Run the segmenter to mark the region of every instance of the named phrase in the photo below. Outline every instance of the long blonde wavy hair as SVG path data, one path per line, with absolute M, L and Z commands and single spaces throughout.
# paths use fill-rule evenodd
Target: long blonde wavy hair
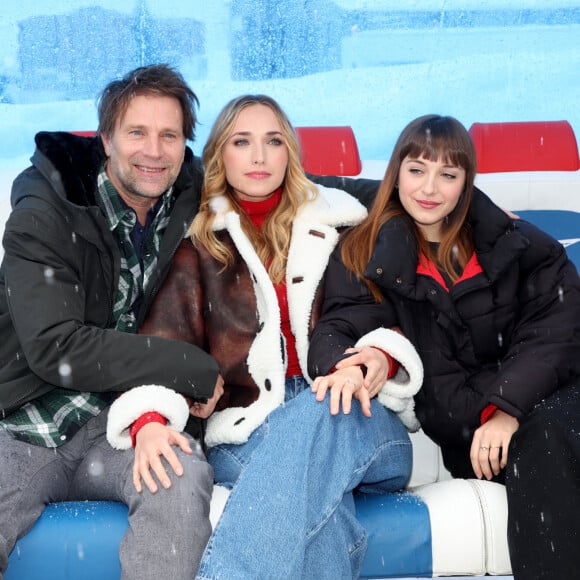
M 313 199 L 317 194 L 317 188 L 306 176 L 301 164 L 301 153 L 297 136 L 287 116 L 275 100 L 266 95 L 243 95 L 232 100 L 222 109 L 213 126 L 203 151 L 204 177 L 199 211 L 188 232 L 193 242 L 202 244 L 214 258 L 223 264 L 224 268 L 231 264 L 233 257 L 230 251 L 218 238 L 213 228 L 215 213 L 212 207 L 212 201 L 221 196 L 226 196 L 232 210 L 239 214 L 242 229 L 251 242 L 263 264 L 267 267 L 270 278 L 275 284 L 284 280 L 293 221 L 300 206 L 309 199 Z M 240 205 L 232 187 L 227 181 L 222 152 L 225 144 L 233 132 L 235 124 L 242 110 L 258 104 L 270 108 L 276 117 L 281 127 L 282 139 L 288 150 L 288 164 L 282 186 L 281 201 L 268 217 L 260 230 L 256 228 Z
M 462 271 L 474 250 L 470 227 L 466 220 L 473 195 L 474 181 L 476 173 L 476 152 L 469 133 L 461 123 L 453 117 L 436 115 L 425 115 L 410 122 L 403 130 L 396 143 L 373 205 L 366 219 L 346 234 L 341 250 L 341 257 L 347 268 L 366 282 L 377 302 L 381 301 L 381 294 L 374 284 L 363 276 L 373 251 L 378 233 L 384 223 L 396 216 L 405 216 L 414 231 L 419 256 L 425 256 L 436 262 L 452 281 L 458 278 L 457 269 Z M 412 158 L 424 158 L 433 161 L 441 160 L 465 169 L 465 182 L 464 189 L 455 208 L 447 217 L 442 226 L 441 244 L 435 257 L 428 242 L 401 204 L 397 184 L 402 161 L 408 156 Z

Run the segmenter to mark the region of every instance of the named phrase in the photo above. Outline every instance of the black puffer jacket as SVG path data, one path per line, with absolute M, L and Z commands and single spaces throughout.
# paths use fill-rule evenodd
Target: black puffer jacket
M 155 384 L 167 386 L 194 398 L 206 398 L 212 394 L 218 371 L 216 362 L 203 351 L 189 344 L 112 330 L 112 305 L 119 274 L 119 252 L 103 215 L 95 203 L 96 177 L 105 157 L 100 138 L 89 139 L 64 133 L 39 133 L 36 137 L 37 148 L 32 158 L 32 165 L 15 179 L 12 194 L 13 210 L 7 222 L 3 242 L 5 252 L 0 273 L 0 412 L 4 415 L 50 390 L 56 385 L 92 392 L 122 391 L 138 385 Z M 201 178 L 200 164 L 187 148 L 184 165 L 174 187 L 175 203 L 170 222 L 162 240 L 157 270 L 145 294 L 140 315 L 144 316 L 169 267 L 171 259 L 198 207 Z M 69 381 L 64 381 L 58 369 L 63 362 L 69 363 L 72 373 Z
M 377 326 L 399 326 L 417 349 L 424 363 L 425 375 L 423 387 L 415 397 L 416 413 L 426 433 L 443 446 L 464 446 L 470 442 L 474 429 L 479 427 L 481 410 L 492 404 L 518 418 L 526 415 L 540 401 L 580 376 L 580 281 L 575 268 L 558 242 L 525 221 L 512 220 L 480 192 L 475 192 L 469 219 L 482 272 L 458 283 L 448 292 L 431 276 L 417 273 L 417 251 L 409 222 L 404 218 L 391 219 L 381 230 L 365 274 L 378 285 L 386 299 L 380 304 L 374 303 L 365 285 L 347 273 L 336 251 L 327 270 L 324 312 L 311 340 L 309 367 L 311 375 L 317 367 L 319 375 L 331 369 L 346 347 Z

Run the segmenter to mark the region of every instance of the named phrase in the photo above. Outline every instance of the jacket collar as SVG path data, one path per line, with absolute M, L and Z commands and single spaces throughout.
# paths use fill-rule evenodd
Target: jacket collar
M 367 212 L 363 205 L 350 195 L 341 190 L 317 185 L 319 195 L 302 205 L 299 209 L 295 218 L 295 223 L 308 222 L 334 228 L 346 227 L 355 225 L 367 216 Z M 226 214 L 234 212 L 228 200 L 224 195 L 212 200 L 212 208 L 217 212 L 213 224 L 214 231 L 226 230 Z
M 42 174 L 60 196 L 75 205 L 84 207 L 97 205 L 95 197 L 97 176 L 100 169 L 106 158 L 102 142 L 99 136 L 91 137 L 84 137 L 65 132 L 39 132 L 35 137 L 36 149 L 31 159 L 32 163 Z M 193 180 L 193 173 L 200 170 L 199 160 L 194 157 L 190 149 L 186 147 L 183 166 L 174 186 L 174 190 L 176 194 L 190 186 Z M 27 192 L 13 192 L 13 205 L 23 196 Z
M 517 221 L 512 219 L 487 196 L 480 191 L 476 189 L 473 198 L 468 217 L 472 229 L 476 252 L 480 263 L 490 281 L 496 281 L 519 257 L 529 245 L 529 241 L 517 227 Z
M 468 221 L 471 227 L 478 260 L 488 280 L 494 282 L 515 262 L 530 243 L 517 227 L 517 223 L 498 207 L 482 192 L 476 188 L 468 216 Z M 402 216 L 393 218 L 383 225 L 378 235 L 373 254 L 365 271 L 365 276 L 385 288 L 409 295 L 416 292 L 418 254 L 412 225 L 407 217 Z

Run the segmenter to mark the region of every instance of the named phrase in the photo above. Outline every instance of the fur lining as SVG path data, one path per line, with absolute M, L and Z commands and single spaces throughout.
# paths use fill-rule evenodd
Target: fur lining
M 339 236 L 338 228 L 357 225 L 366 217 L 367 211 L 358 200 L 341 190 L 318 186 L 319 196 L 301 207 L 293 223 L 292 240 L 289 250 L 286 275 L 286 284 L 292 331 L 295 337 L 296 349 L 303 376 L 312 383 L 307 371 L 307 361 L 309 345 L 309 327 L 312 307 L 316 291 L 326 269 L 330 255 L 338 242 Z
M 117 449 L 130 449 L 132 445 L 130 433 L 130 426 L 143 414 L 151 411 L 155 411 L 163 415 L 168 421 L 167 425 L 180 432 L 184 429 L 189 417 L 189 408 L 184 397 L 172 390 L 158 385 L 147 385 L 136 387 L 124 393 L 115 400 L 110 408 L 107 426 L 107 439 L 111 446 Z
M 303 204 L 298 211 L 294 223 L 302 221 L 328 226 L 334 228 L 353 226 L 361 222 L 367 215 L 367 210 L 356 198 L 341 190 L 317 185 L 319 195 Z M 226 217 L 230 212 L 234 213 L 231 204 L 226 196 L 218 196 L 212 199 L 210 205 L 215 214 L 213 225 L 215 231 L 229 229 L 226 224 Z
M 297 214 L 296 221 L 301 220 L 312 221 L 335 228 L 354 226 L 361 222 L 367 215 L 367 210 L 358 200 L 349 194 L 341 190 L 317 185 L 319 193 L 317 197 L 302 205 Z
M 401 364 L 396 375 L 385 383 L 378 395 L 379 402 L 399 415 L 400 419 L 410 432 L 415 432 L 421 427 L 414 413 L 414 401 L 413 397 L 419 390 L 423 381 L 423 367 L 420 357 L 411 342 L 398 332 L 383 328 L 379 328 L 365 335 L 356 343 L 356 347 L 369 346 L 375 346 L 388 353 Z
M 242 258 L 247 265 L 252 277 L 256 299 L 257 313 L 261 326 L 248 352 L 247 363 L 249 371 L 260 391 L 258 399 L 248 407 L 232 407 L 213 413 L 208 420 L 205 441 L 208 447 L 223 443 L 241 444 L 247 440 L 249 436 L 264 420 L 269 413 L 284 401 L 286 365 L 281 348 L 280 311 L 275 290 L 266 270 L 256 253 L 252 245 L 241 229 L 239 215 L 231 210 L 223 216 L 223 222 Z

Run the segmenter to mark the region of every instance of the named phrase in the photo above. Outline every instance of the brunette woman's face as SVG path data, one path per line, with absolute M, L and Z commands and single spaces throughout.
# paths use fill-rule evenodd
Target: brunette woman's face
M 281 126 L 273 111 L 265 105 L 255 104 L 244 108 L 240 113 L 230 136 L 223 147 L 222 154 L 227 180 L 240 200 L 257 201 L 268 198 L 283 183 L 288 163 L 288 149 L 283 137 Z
M 441 230 L 444 220 L 456 207 L 465 186 L 466 173 L 463 168 L 444 162 L 440 159 L 436 161 L 431 161 L 423 157 L 411 159 L 408 155 L 402 162 L 399 172 L 398 186 L 400 201 L 406 211 L 412 218 L 427 240 L 431 242 L 441 242 Z

